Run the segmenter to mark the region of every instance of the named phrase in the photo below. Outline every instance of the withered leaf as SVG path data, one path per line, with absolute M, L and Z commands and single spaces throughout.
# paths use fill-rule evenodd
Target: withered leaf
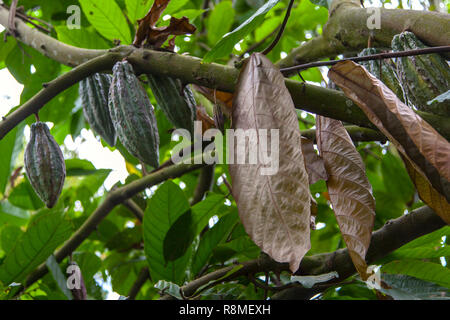
M 183 17 L 180 19 L 172 17 L 168 26 L 156 27 L 156 23 L 167 6 L 170 0 L 155 0 L 150 10 L 144 18 L 138 21 L 139 25 L 132 45 L 139 46 L 146 45 L 151 46 L 154 48 L 159 48 L 167 40 L 170 35 L 174 36 L 194 33 L 196 31 L 196 27 L 189 23 L 189 19 L 187 17 Z M 169 47 L 173 46 L 174 42 L 174 38 L 173 37 L 169 43 Z
M 226 116 L 230 117 L 231 115 L 232 108 L 233 94 L 228 92 L 225 92 L 197 85 L 194 84 L 193 86 L 195 90 L 202 94 L 204 96 L 210 101 L 215 104 L 217 104 L 220 106 L 222 111 Z
M 189 19 L 187 17 L 183 17 L 179 19 L 174 17 L 172 17 L 168 26 L 160 27 L 153 27 L 149 30 L 147 38 L 147 44 L 151 45 L 158 48 L 165 42 L 170 35 L 178 35 L 191 34 L 196 31 L 196 27 L 189 23 Z
M 242 222 L 248 234 L 259 247 L 276 261 L 289 263 L 292 272 L 296 271 L 304 255 L 310 248 L 310 195 L 307 175 L 301 148 L 301 137 L 293 102 L 284 82 L 283 76 L 263 54 L 254 53 L 241 71 L 233 101 L 232 128 L 248 131 L 255 130 L 258 134 L 262 128 L 268 130 L 266 135 L 256 135 L 256 139 L 240 145 L 248 158 L 256 151 L 258 159 L 255 164 L 250 164 L 248 160 L 243 164 L 230 164 L 229 168 L 233 184 L 232 188 Z M 271 158 L 279 161 L 278 169 L 273 175 L 262 171 L 268 167 L 260 153 L 268 153 L 263 149 L 270 150 Z M 271 129 L 277 129 L 279 140 L 272 134 Z M 233 152 L 239 153 L 238 143 L 234 143 Z M 267 137 L 266 149 L 263 145 L 262 136 Z M 275 144 L 279 146 L 279 150 L 274 149 Z
M 363 67 L 351 61 L 346 61 L 336 64 L 329 72 L 329 78 L 342 88 L 345 94 L 357 104 L 366 114 L 372 123 L 374 123 L 409 161 L 414 168 L 420 174 L 431 184 L 433 188 L 446 198 L 447 202 L 450 201 L 450 143 L 444 138 L 430 125 L 412 110 L 398 99 L 395 94 Z
M 202 133 L 215 126 L 214 125 L 214 121 L 207 113 L 204 107 L 200 105 L 197 105 L 196 108 L 196 120 L 201 121 L 202 123 Z
M 407 158 L 403 156 L 403 160 L 408 173 L 416 187 L 418 193 L 420 198 L 431 208 L 448 224 L 450 224 L 450 205 L 442 195 L 434 189 L 428 181 L 418 172 Z
M 367 265 L 364 259 L 370 243 L 375 215 L 375 201 L 372 193 L 372 189 L 365 172 L 364 162 L 354 146 L 349 135 L 340 121 L 326 117 L 318 116 L 316 120 L 317 128 L 317 145 L 324 162 L 328 176 L 327 185 L 329 196 L 341 233 L 349 251 L 350 256 L 357 270 L 363 279 L 367 279 Z
M 318 155 L 314 149 L 313 141 L 304 137 L 301 137 L 301 147 L 305 162 L 306 170 L 308 174 L 309 180 L 309 184 L 311 185 L 322 179 L 326 181 L 328 177 L 327 173 L 324 166 L 324 162 L 322 158 L 318 156 Z
M 143 19 L 138 20 L 138 27 L 133 44 L 139 46 L 143 44 L 148 35 L 149 30 L 154 27 L 159 19 L 162 13 L 170 2 L 170 0 L 155 0 L 150 10 Z

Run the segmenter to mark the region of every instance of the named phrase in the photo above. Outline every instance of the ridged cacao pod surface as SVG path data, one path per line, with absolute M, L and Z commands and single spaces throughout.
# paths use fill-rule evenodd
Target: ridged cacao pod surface
M 108 101 L 109 88 L 112 80 L 112 75 L 97 73 L 80 81 L 79 91 L 82 101 L 84 115 L 91 128 L 105 140 L 110 146 L 114 146 L 116 142 L 116 131 L 112 122 L 109 110 Z
M 372 60 L 370 61 L 366 61 L 358 62 L 363 66 L 372 74 L 379 79 L 390 89 L 394 92 L 399 99 L 405 102 L 404 95 L 404 91 L 399 80 L 395 70 L 395 64 L 390 60 L 376 60 Z M 374 48 L 364 48 L 357 56 L 366 56 L 381 53 L 381 50 Z
M 24 161 L 26 173 L 31 184 L 36 193 L 48 208 L 52 208 L 56 203 L 61 193 L 63 187 L 66 174 L 65 162 L 60 148 L 51 134 L 46 124 L 42 122 L 36 122 L 31 125 L 31 131 L 30 140 L 25 150 L 24 157 Z
M 430 105 L 427 102 L 447 91 L 450 86 L 450 68 L 446 60 L 438 54 L 421 55 L 396 58 L 396 70 L 405 92 L 409 104 L 420 110 L 446 116 L 450 116 L 450 101 L 448 100 Z M 417 49 L 428 48 L 411 32 L 406 31 L 399 34 L 395 35 L 392 41 L 392 49 L 394 52 Z
M 126 61 L 120 61 L 115 64 L 113 68 L 113 78 L 109 92 L 109 106 L 111 117 L 119 139 L 127 150 L 134 156 L 143 162 L 155 168 L 159 166 L 159 137 L 155 114 L 147 94 L 134 73 L 132 66 Z
M 177 128 L 183 128 L 189 131 L 193 136 L 194 122 L 196 115 L 196 102 L 193 93 L 188 85 L 183 86 L 180 80 L 165 76 L 156 75 L 152 74 L 148 74 L 149 86 L 154 95 L 158 105 L 171 123 Z

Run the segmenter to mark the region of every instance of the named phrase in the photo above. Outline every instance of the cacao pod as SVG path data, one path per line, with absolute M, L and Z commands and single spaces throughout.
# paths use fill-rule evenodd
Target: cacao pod
M 156 168 L 159 166 L 159 138 L 157 125 L 154 111 L 147 94 L 134 73 L 132 66 L 126 61 L 120 61 L 115 64 L 113 68 L 113 78 L 109 92 L 109 109 L 112 120 L 119 139 L 127 150 L 134 156 L 143 162 Z
M 48 208 L 52 208 L 56 203 L 59 197 L 63 187 L 66 173 L 64 158 L 59 146 L 54 139 L 45 123 L 41 122 L 36 122 L 31 125 L 31 131 L 30 140 L 26 148 L 24 155 L 24 161 L 26 173 L 31 184 L 36 193 Z
M 359 63 L 366 68 L 369 72 L 379 79 L 390 89 L 394 92 L 399 99 L 405 102 L 404 95 L 404 91 L 397 76 L 394 63 L 390 60 L 373 60 L 369 61 L 363 61 Z M 364 48 L 357 56 L 364 56 L 373 55 L 382 52 L 376 48 Z
M 116 142 L 116 132 L 113 124 L 111 118 L 108 105 L 108 100 L 109 88 L 111 83 L 112 77 L 106 74 L 97 73 L 80 81 L 79 92 L 82 100 L 84 116 L 91 128 L 105 140 L 110 146 L 114 146 Z
M 195 115 L 196 111 L 196 102 L 192 91 L 188 85 L 183 88 L 180 80 L 165 76 L 148 74 L 149 86 L 154 95 L 158 105 L 171 123 L 177 128 L 183 128 L 189 131 L 193 135 Z
M 403 57 L 395 59 L 397 65 L 396 68 L 397 73 L 405 92 L 408 104 L 415 107 L 420 110 L 446 116 L 450 116 L 450 104 L 448 100 L 441 103 L 434 103 L 428 106 L 427 102 L 439 95 L 447 91 L 450 85 L 450 68 L 446 60 L 438 54 L 423 55 Z M 427 47 L 411 32 L 406 31 L 394 36 L 392 43 L 392 49 L 394 52 L 401 51 L 425 48 Z

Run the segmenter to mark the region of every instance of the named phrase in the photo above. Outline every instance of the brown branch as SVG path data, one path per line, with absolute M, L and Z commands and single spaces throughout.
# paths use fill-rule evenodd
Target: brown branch
M 175 178 L 194 170 L 203 167 L 205 164 L 176 164 L 150 174 L 138 180 L 136 180 L 122 187 L 116 189 L 110 192 L 104 201 L 89 217 L 83 224 L 64 244 L 61 248 L 54 253 L 56 260 L 60 262 L 69 255 L 94 231 L 96 227 L 115 207 L 136 194 L 152 186 L 162 182 L 170 178 Z M 47 266 L 43 264 L 30 274 L 26 281 L 26 286 L 29 286 L 47 273 Z
M 344 126 L 346 130 L 349 134 L 351 138 L 354 142 L 377 141 L 384 143 L 387 141 L 387 138 L 380 132 L 376 130 L 354 126 Z M 314 141 L 315 143 L 316 135 L 316 129 L 307 129 L 305 130 L 301 130 L 301 135 L 304 137 Z
M 143 267 L 145 268 L 142 268 L 136 280 L 133 284 L 128 295 L 128 300 L 135 300 L 136 297 L 142 287 L 145 283 L 146 281 L 150 279 L 149 268 L 147 267 Z
M 263 49 L 262 54 L 267 55 L 277 44 L 281 38 L 289 18 L 290 14 L 294 1 L 295 0 L 290 0 L 284 19 L 278 32 L 276 37 L 272 43 L 264 50 Z
M 199 174 L 198 181 L 194 194 L 193 198 L 191 202 L 191 206 L 192 206 L 201 201 L 206 193 L 211 190 L 214 180 L 215 165 L 210 165 L 201 169 Z
M 366 262 L 372 263 L 378 260 L 407 243 L 419 237 L 434 231 L 446 225 L 439 216 L 437 216 L 431 208 L 424 206 L 398 218 L 387 222 L 383 227 L 372 233 L 371 243 L 366 256 Z M 276 272 L 286 271 L 289 272 L 289 265 L 286 263 L 280 263 L 263 254 L 260 258 L 241 263 L 242 268 L 231 274 L 227 278 L 220 279 L 237 266 L 229 266 L 212 272 L 189 283 L 182 287 L 185 296 L 192 296 L 200 288 L 218 279 L 222 282 L 227 282 L 249 274 L 254 274 L 271 271 Z M 297 275 L 318 275 L 335 271 L 339 274 L 339 278 L 331 280 L 328 284 L 341 282 L 356 272 L 356 271 L 346 248 L 333 252 L 313 255 L 304 257 L 296 274 Z
M 343 61 L 351 61 L 356 62 L 376 60 L 380 60 L 389 58 L 393 58 L 411 56 L 421 55 L 435 53 L 439 53 L 450 52 L 450 45 L 444 46 L 424 48 L 397 52 L 380 53 L 371 55 L 356 57 L 351 57 L 338 60 L 324 61 L 313 62 L 280 69 L 283 74 L 292 74 L 293 71 L 297 71 L 304 70 L 310 68 L 324 66 L 331 66 Z

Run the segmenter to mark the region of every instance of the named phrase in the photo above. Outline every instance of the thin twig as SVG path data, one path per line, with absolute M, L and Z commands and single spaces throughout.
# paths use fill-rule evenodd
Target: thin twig
M 129 293 L 128 296 L 128 300 L 134 300 L 142 287 L 149 278 L 150 276 L 148 267 L 143 267 L 140 272 L 136 280 L 131 288 Z
M 281 25 L 279 25 L 270 33 L 262 39 L 256 43 L 253 44 L 249 47 L 248 47 L 246 51 L 239 55 L 238 59 L 241 60 L 244 56 L 246 54 L 251 52 L 256 49 L 263 44 L 270 38 L 277 33 L 278 30 L 280 29 Z
M 450 52 L 450 45 L 445 46 L 432 47 L 419 49 L 395 52 L 381 53 L 372 55 L 357 57 L 351 57 L 338 60 L 325 61 L 313 62 L 280 69 L 281 73 L 288 73 L 292 71 L 303 70 L 315 67 L 335 65 L 336 64 L 343 61 L 350 61 L 359 62 L 364 61 L 379 60 L 383 59 L 400 57 L 421 55 L 425 54 L 438 53 Z
M 264 50 L 263 49 L 262 54 L 267 55 L 277 44 L 281 38 L 282 35 L 288 20 L 294 1 L 295 0 L 290 0 L 284 19 L 281 25 L 281 27 L 276 37 L 272 43 Z
M 8 30 L 14 37 L 17 35 L 17 31 L 15 25 L 14 19 L 15 19 L 16 12 L 18 0 L 13 0 L 10 8 L 8 20 Z

